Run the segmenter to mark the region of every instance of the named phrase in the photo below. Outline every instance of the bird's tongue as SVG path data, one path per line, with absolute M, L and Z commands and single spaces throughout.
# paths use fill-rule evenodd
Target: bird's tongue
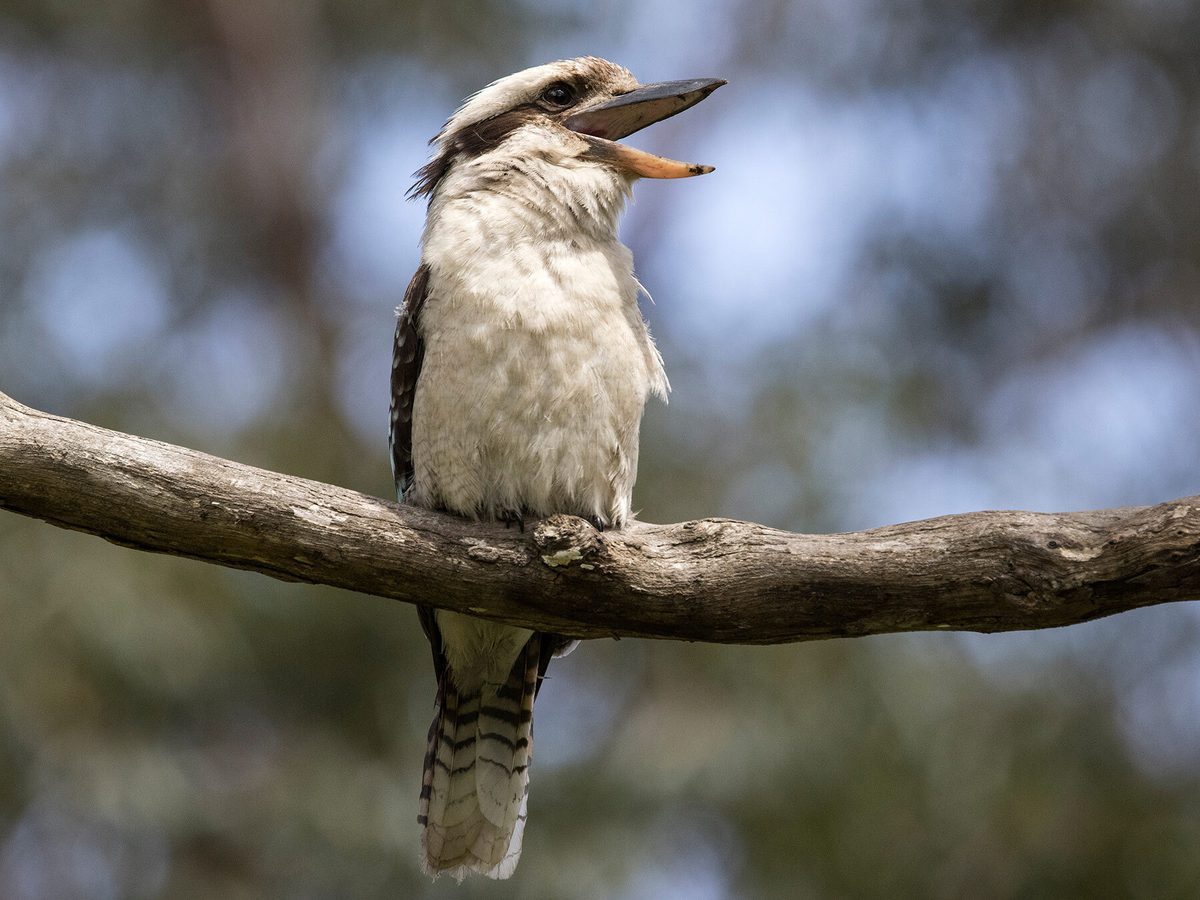
M 707 174 L 714 171 L 714 167 L 668 159 L 597 136 L 580 134 L 591 146 L 588 155 L 605 161 L 637 176 L 651 178 L 681 178 Z

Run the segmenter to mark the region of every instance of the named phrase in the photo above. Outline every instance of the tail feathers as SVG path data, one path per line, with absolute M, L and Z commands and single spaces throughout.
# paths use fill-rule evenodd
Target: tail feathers
M 504 684 L 484 684 L 476 690 L 461 689 L 448 680 L 441 686 L 439 709 L 431 727 L 425 763 L 418 820 L 422 826 L 421 869 L 434 877 L 445 872 L 460 881 L 471 870 L 499 880 L 511 876 L 519 859 L 526 814 L 528 772 L 532 751 L 532 708 L 537 685 L 540 648 L 538 635 L 527 643 Z

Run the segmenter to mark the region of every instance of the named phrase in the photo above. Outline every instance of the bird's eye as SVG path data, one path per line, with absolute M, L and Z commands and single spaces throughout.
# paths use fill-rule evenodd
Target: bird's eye
M 565 107 L 571 104 L 575 99 L 575 89 L 569 84 L 565 82 L 556 82 L 547 87 L 541 94 L 540 99 L 555 107 Z

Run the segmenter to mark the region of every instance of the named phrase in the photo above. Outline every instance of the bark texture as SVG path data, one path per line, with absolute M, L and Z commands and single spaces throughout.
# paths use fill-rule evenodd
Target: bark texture
M 734 520 L 709 519 L 670 525 L 635 524 L 619 532 L 598 533 L 586 521 L 563 515 L 527 524 L 525 532 L 407 507 L 342 488 L 247 466 L 199 452 L 32 410 L 0 393 L 0 507 L 126 546 L 187 557 L 292 580 L 317 583 L 470 613 L 514 624 L 584 638 L 629 636 L 756 644 L 923 630 L 1007 631 L 1069 625 L 1148 605 L 1200 597 L 1200 496 L 1144 507 L 1058 514 L 1005 511 L 955 515 L 849 534 L 801 535 Z

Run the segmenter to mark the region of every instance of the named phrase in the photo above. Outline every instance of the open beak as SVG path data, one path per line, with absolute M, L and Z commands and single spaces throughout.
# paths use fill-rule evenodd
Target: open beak
M 713 171 L 713 167 L 671 160 L 617 143 L 621 139 L 649 125 L 677 114 L 695 105 L 727 81 L 720 79 L 697 79 L 646 85 L 569 116 L 563 124 L 578 133 L 591 145 L 586 155 L 605 161 L 638 176 L 654 178 L 677 178 L 706 174 Z

